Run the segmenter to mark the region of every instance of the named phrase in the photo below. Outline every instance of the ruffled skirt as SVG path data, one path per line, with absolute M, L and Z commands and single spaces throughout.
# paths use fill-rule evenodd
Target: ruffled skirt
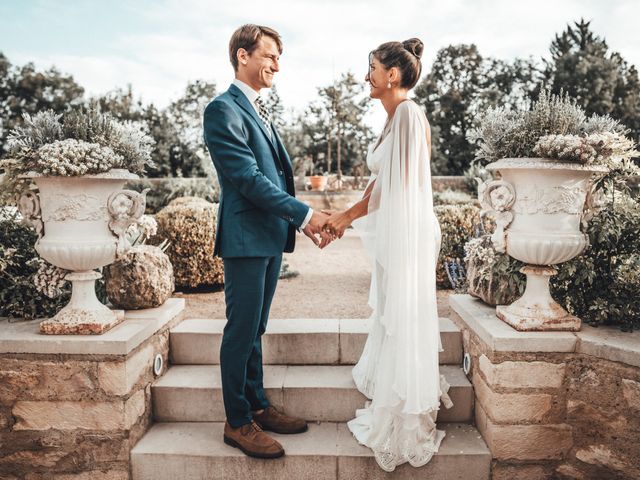
M 370 447 L 378 464 L 384 470 L 390 472 L 403 463 L 418 467 L 425 465 L 438 450 L 446 432 L 436 429 L 437 414 L 441 404 L 450 409 L 453 405 L 448 393 L 450 387 L 444 376 L 440 374 L 436 353 L 426 345 L 418 351 L 409 353 L 415 365 L 432 365 L 426 378 L 419 376 L 419 385 L 410 382 L 417 377 L 407 370 L 404 380 L 398 380 L 399 357 L 407 359 L 406 345 L 399 344 L 398 336 L 388 333 L 384 326 L 374 313 L 370 330 L 362 356 L 352 372 L 355 383 L 360 392 L 370 399 L 363 408 L 356 411 L 356 417 L 348 422 L 348 427 L 360 444 Z M 436 355 L 434 368 L 433 357 L 423 363 L 420 357 L 426 355 Z M 411 369 L 411 363 L 400 361 L 400 369 Z M 439 351 L 443 351 L 438 332 L 437 345 Z

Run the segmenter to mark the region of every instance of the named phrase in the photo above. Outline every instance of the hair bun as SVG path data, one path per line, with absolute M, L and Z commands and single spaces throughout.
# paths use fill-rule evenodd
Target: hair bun
M 424 45 L 422 41 L 416 38 L 412 38 L 402 42 L 403 47 L 419 59 L 421 59 L 424 49 Z

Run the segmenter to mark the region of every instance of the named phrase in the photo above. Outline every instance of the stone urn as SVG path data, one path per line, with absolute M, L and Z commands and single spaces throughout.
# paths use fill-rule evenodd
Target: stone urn
M 44 176 L 33 174 L 26 176 L 34 181 L 38 191 L 23 194 L 18 202 L 21 213 L 26 221 L 34 226 L 39 237 L 34 247 L 39 255 L 53 265 L 71 271 L 65 278 L 72 283 L 72 295 L 69 303 L 52 318 L 40 323 L 40 332 L 46 334 L 102 334 L 123 320 L 123 311 L 116 312 L 99 302 L 95 293 L 95 280 L 101 278 L 101 274 L 95 270 L 113 262 L 117 256 L 125 253 L 130 247 L 125 235 L 125 230 L 144 214 L 147 189 L 141 193 L 123 189 L 124 183 L 139 177 L 123 169 L 113 169 L 105 173 L 80 176 Z
M 558 272 L 554 266 L 572 259 L 583 252 L 588 245 L 588 237 L 581 231 L 581 224 L 587 220 L 585 207 L 590 206 L 594 174 L 607 172 L 607 167 L 563 162 L 554 159 L 532 158 L 500 159 L 488 165 L 487 170 L 499 172 L 501 179 L 485 182 L 479 185 L 478 195 L 482 208 L 482 215 L 489 214 L 495 218 L 497 227 L 492 237 L 495 249 L 527 264 L 521 271 L 528 278 L 524 294 L 517 300 L 509 305 L 498 305 L 495 310 L 498 317 L 519 331 L 551 331 L 555 330 L 580 331 L 581 319 L 571 315 L 550 296 L 549 279 Z
M 326 190 L 328 179 L 328 177 L 323 175 L 314 175 L 309 177 L 312 192 L 313 191 L 322 191 Z

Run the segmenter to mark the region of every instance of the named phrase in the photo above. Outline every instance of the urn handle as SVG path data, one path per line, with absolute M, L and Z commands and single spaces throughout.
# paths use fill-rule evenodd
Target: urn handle
M 38 240 L 43 236 L 44 224 L 43 225 L 39 196 L 34 192 L 29 191 L 23 193 L 16 198 L 17 207 L 23 218 L 23 222 L 34 227 L 38 236 Z
M 146 195 L 150 189 L 146 188 L 142 192 L 138 192 L 131 190 L 122 190 L 112 193 L 107 200 L 107 206 L 110 217 L 109 226 L 111 230 L 118 238 L 117 250 L 116 252 L 118 257 L 124 255 L 132 247 L 126 236 L 126 232 L 129 227 L 138 223 L 141 218 L 144 214 L 146 206 Z
M 496 229 L 491 238 L 496 250 L 503 253 L 506 253 L 505 230 L 513 219 L 513 213 L 510 211 L 516 199 L 515 190 L 512 184 L 504 180 L 493 180 L 484 182 L 480 179 L 476 178 L 478 185 L 478 199 L 481 205 L 481 217 L 490 216 L 496 221 Z

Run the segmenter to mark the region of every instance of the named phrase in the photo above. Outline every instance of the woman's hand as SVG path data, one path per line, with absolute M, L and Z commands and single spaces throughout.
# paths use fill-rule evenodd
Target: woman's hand
M 322 229 L 329 233 L 334 238 L 342 238 L 344 232 L 351 224 L 353 220 L 348 211 L 322 210 L 322 213 L 329 215 L 329 218 Z

